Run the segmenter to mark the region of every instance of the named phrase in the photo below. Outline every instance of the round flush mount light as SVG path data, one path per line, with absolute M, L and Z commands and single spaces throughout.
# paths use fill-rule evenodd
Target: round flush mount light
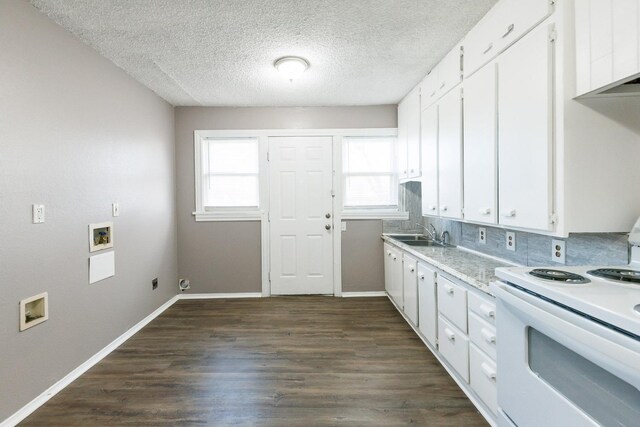
M 291 81 L 299 77 L 309 68 L 310 64 L 306 59 L 299 57 L 291 56 L 287 56 L 279 59 L 274 62 L 274 67 L 284 76 Z

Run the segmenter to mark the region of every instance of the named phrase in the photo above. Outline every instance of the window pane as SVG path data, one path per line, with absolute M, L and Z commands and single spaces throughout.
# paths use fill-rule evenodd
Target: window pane
M 390 173 L 394 171 L 394 150 L 395 146 L 393 138 L 347 138 L 345 146 L 344 171 L 352 173 L 362 173 L 383 172 Z
M 209 140 L 209 173 L 258 173 L 258 144 L 257 139 L 250 139 Z
M 215 207 L 257 207 L 259 202 L 258 189 L 258 176 L 223 176 L 217 175 L 215 176 L 210 176 L 208 190 L 206 194 L 206 206 Z
M 397 205 L 397 193 L 394 189 L 395 179 L 390 175 L 385 176 L 346 176 L 345 179 L 344 205 L 352 207 L 355 206 L 393 206 Z

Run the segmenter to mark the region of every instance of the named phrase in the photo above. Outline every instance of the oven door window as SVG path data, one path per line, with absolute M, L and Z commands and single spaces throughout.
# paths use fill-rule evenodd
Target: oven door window
M 533 328 L 528 327 L 528 360 L 530 369 L 534 372 L 543 380 L 599 423 L 605 426 L 629 426 L 636 425 L 640 419 L 640 391 L 633 386 Z

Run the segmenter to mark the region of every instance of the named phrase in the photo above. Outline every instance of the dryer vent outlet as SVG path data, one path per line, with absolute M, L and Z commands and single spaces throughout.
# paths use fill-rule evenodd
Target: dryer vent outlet
M 183 291 L 190 289 L 190 281 L 187 279 L 179 279 L 179 288 L 182 292 Z

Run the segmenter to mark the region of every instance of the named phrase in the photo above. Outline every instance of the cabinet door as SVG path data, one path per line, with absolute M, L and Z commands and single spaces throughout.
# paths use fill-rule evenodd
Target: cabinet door
M 421 151 L 420 130 L 421 126 L 420 107 L 420 90 L 418 86 L 417 88 L 409 94 L 407 101 L 407 155 L 408 159 L 407 172 L 408 178 L 418 178 L 421 174 Z
M 437 90 L 440 97 L 456 86 L 461 82 L 461 45 L 458 44 L 444 57 L 438 66 L 438 83 Z
M 438 84 L 438 68 L 437 66 L 426 76 L 421 85 L 421 111 L 432 105 L 437 100 L 438 90 L 437 92 Z
M 613 31 L 612 8 L 612 0 L 584 0 L 590 4 L 590 29 L 591 89 L 599 88 L 613 82 Z
M 391 245 L 384 243 L 384 263 L 385 285 L 385 289 L 388 294 L 391 295 L 393 290 L 392 287 L 392 272 L 393 268 L 392 255 L 393 254 Z
M 419 324 L 418 303 L 417 271 L 418 265 L 417 259 L 405 254 L 403 254 L 403 292 L 404 312 L 405 314 L 413 324 L 417 326 Z
M 422 215 L 438 215 L 438 105 L 434 104 L 422 112 L 421 122 L 422 146 L 422 183 L 421 187 L 422 197 Z
M 398 106 L 398 165 L 399 179 L 406 179 L 407 177 L 408 166 L 407 161 L 407 136 L 408 106 L 405 98 Z
M 439 200 L 439 212 L 441 217 L 456 218 L 462 218 L 462 108 L 461 89 L 453 89 L 438 102 L 439 112 L 438 140 Z
M 498 58 L 498 117 L 499 163 L 499 223 L 508 226 L 544 230 L 549 230 L 552 204 L 552 130 L 553 50 L 549 35 L 553 27 L 545 25 L 537 28 Z
M 393 300 L 400 309 L 403 310 L 403 281 L 402 258 L 402 253 L 395 248 L 391 250 L 392 254 L 391 255 L 390 284 L 391 292 L 390 294 Z
M 640 34 L 639 30 L 640 26 L 640 0 L 613 0 L 613 7 L 612 17 L 613 25 L 613 80 L 616 81 L 626 78 L 640 72 L 639 51 Z
M 464 86 L 464 144 L 464 216 L 466 220 L 488 223 L 496 223 L 497 165 L 497 76 L 495 63 L 490 63 L 465 81 Z
M 437 306 L 436 302 L 437 298 L 436 291 L 436 271 L 422 263 L 418 262 L 418 293 L 419 303 L 418 305 L 419 329 L 428 342 L 437 348 Z

